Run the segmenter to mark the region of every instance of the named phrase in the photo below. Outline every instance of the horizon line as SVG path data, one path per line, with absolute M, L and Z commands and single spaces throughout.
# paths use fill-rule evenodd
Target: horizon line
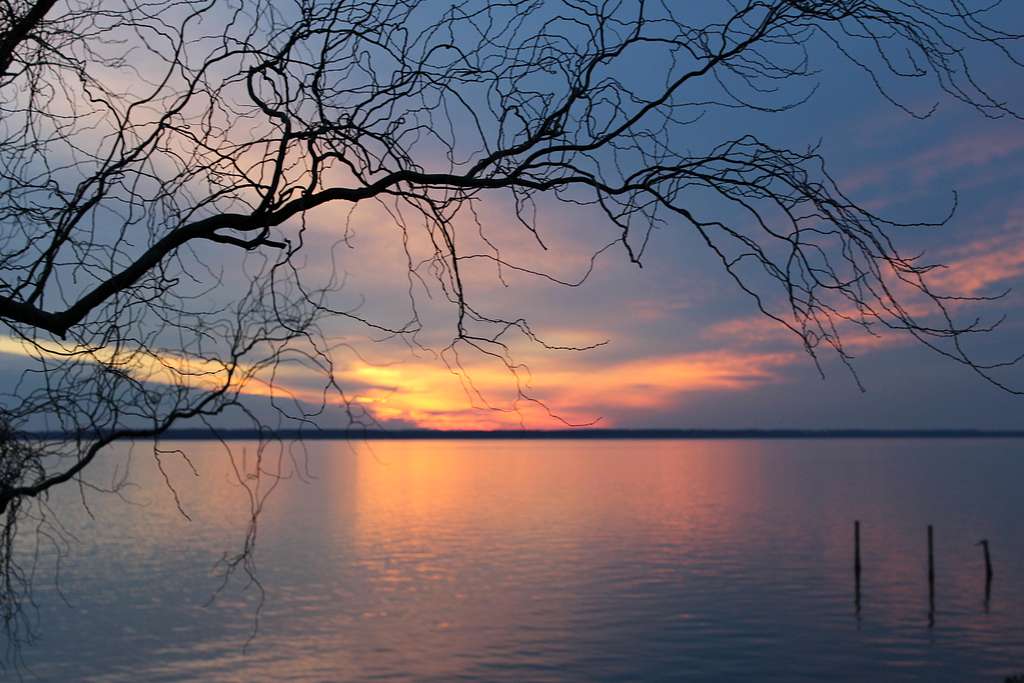
M 972 429 L 886 429 L 864 428 L 822 429 L 700 429 L 666 428 L 588 428 L 543 429 L 451 430 L 419 428 L 389 430 L 357 428 L 325 429 L 223 429 L 193 428 L 170 430 L 155 437 L 160 440 L 202 440 L 206 439 L 247 440 L 261 438 L 296 440 L 464 440 L 480 439 L 560 440 L 583 439 L 663 439 L 686 440 L 715 439 L 860 439 L 883 438 L 934 438 L 947 439 L 992 438 L 1015 439 L 1024 438 L 1024 430 Z M 59 440 L 92 436 L 97 434 L 66 432 L 23 432 L 28 439 Z M 154 437 L 139 437 L 147 440 Z

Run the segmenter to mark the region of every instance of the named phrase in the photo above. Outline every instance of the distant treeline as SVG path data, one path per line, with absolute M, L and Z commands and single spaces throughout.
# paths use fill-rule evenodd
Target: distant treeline
M 814 430 L 804 429 L 599 429 L 591 428 L 548 430 L 439 430 L 420 429 L 372 430 L 351 428 L 347 429 L 295 429 L 273 430 L 231 429 L 220 430 L 198 429 L 185 429 L 168 431 L 161 436 L 160 440 L 251 440 L 261 438 L 292 440 L 405 440 L 484 439 L 523 440 L 643 439 L 884 439 L 930 438 L 953 439 L 992 438 L 1015 439 L 1024 437 L 1024 430 L 987 430 L 965 429 L 924 430 L 848 429 Z M 36 432 L 28 436 L 44 440 L 57 440 L 88 437 L 93 435 L 56 432 Z

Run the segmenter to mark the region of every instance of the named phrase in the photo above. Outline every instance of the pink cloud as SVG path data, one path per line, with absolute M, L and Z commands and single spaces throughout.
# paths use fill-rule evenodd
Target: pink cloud
M 840 187 L 847 192 L 855 192 L 862 189 L 886 184 L 895 177 L 909 178 L 916 186 L 924 185 L 943 174 L 968 168 L 992 168 L 993 164 L 1024 152 L 1024 136 L 1017 131 L 986 130 L 982 131 L 959 131 L 940 144 L 934 145 L 914 154 L 889 160 L 884 164 L 865 168 L 841 178 Z M 967 181 L 975 180 L 968 176 Z
M 1004 233 L 991 237 L 977 240 L 946 251 L 945 268 L 935 271 L 930 279 L 934 286 L 944 293 L 968 296 L 991 294 L 996 286 L 1005 287 L 1007 283 L 1024 276 L 1024 236 L 1021 232 L 1022 224 L 1016 223 L 1014 233 Z

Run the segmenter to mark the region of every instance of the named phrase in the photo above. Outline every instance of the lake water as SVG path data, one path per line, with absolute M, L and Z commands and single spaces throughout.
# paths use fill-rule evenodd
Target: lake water
M 1021 533 L 1024 442 L 1010 440 L 524 441 L 437 441 L 311 442 L 262 453 L 263 477 L 253 478 L 258 454 L 252 442 L 232 442 L 230 458 L 221 445 L 202 442 L 164 444 L 187 452 L 198 473 L 173 452 L 159 457 L 190 521 L 178 509 L 149 448 L 118 449 L 92 471 L 91 482 L 110 486 L 130 459 L 130 485 L 117 496 L 66 486 L 51 498 L 49 516 L 65 525 L 59 584 L 53 580 L 54 545 L 41 544 L 33 619 L 39 639 L 22 650 L 25 680 L 202 681 L 995 681 L 1024 671 L 1024 538 Z M 253 555 L 263 594 L 239 572 L 222 589 L 217 560 L 242 548 L 252 501 L 263 499 Z M 858 612 L 853 567 L 853 522 L 861 520 L 863 572 Z M 935 528 L 934 611 L 929 604 L 926 525 Z M 980 538 L 990 538 L 995 576 L 987 603 Z

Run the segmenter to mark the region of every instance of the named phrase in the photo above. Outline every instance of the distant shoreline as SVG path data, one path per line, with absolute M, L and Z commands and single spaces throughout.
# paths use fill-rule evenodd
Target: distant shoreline
M 346 429 L 298 430 L 294 429 L 257 431 L 246 429 L 230 429 L 214 431 L 202 429 L 169 430 L 158 438 L 162 441 L 187 440 L 252 440 L 260 437 L 285 440 L 573 440 L 593 440 L 654 439 L 677 440 L 745 439 L 749 440 L 770 439 L 1024 439 L 1024 430 L 988 430 L 966 429 L 926 430 L 842 429 L 828 430 L 793 429 L 608 429 L 581 428 L 554 430 L 376 430 Z M 27 433 L 30 438 L 45 440 L 59 440 L 74 438 L 74 434 L 55 432 Z

